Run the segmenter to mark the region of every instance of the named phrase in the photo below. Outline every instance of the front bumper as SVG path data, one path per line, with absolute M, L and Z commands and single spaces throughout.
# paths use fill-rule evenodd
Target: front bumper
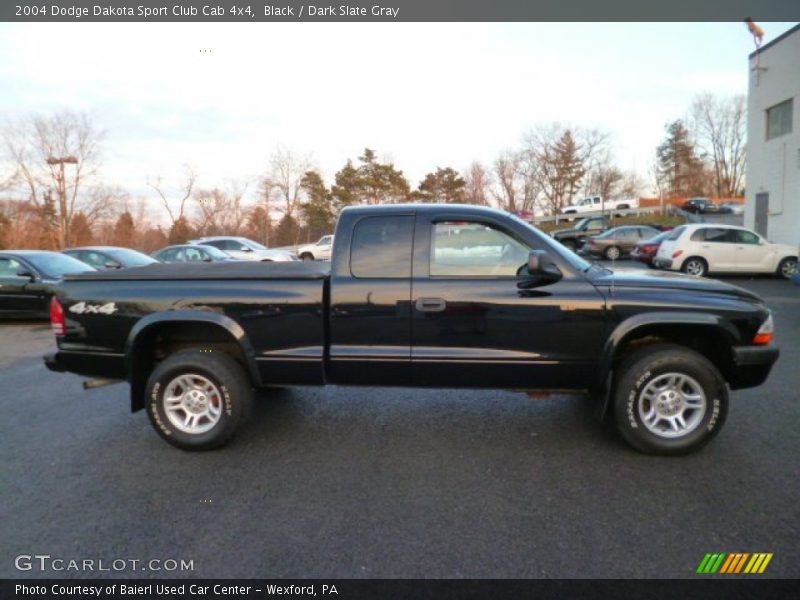
M 733 347 L 734 368 L 729 380 L 730 385 L 732 389 L 739 389 L 758 386 L 762 384 L 768 376 L 772 367 L 777 360 L 780 354 L 779 348 L 772 345 L 765 345 L 761 346 L 743 346 Z

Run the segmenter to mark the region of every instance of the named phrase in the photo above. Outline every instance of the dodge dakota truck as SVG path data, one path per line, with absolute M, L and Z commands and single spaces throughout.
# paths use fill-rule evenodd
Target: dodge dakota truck
M 297 385 L 413 386 L 423 388 L 494 388 L 525 391 L 535 398 L 552 393 L 582 392 L 595 400 L 597 416 L 612 418 L 623 438 L 641 452 L 666 455 L 684 454 L 702 447 L 720 430 L 727 415 L 730 391 L 762 384 L 777 358 L 771 313 L 755 293 L 719 281 L 661 272 L 611 270 L 586 261 L 527 223 L 511 215 L 485 207 L 434 204 L 346 207 L 339 216 L 331 263 L 274 263 L 242 262 L 190 265 L 158 265 L 70 276 L 58 286 L 51 307 L 51 321 L 59 351 L 44 358 L 48 368 L 92 377 L 88 388 L 123 379 L 130 384 L 131 410 L 145 409 L 155 430 L 169 443 L 187 450 L 216 448 L 231 438 L 246 416 L 255 389 Z

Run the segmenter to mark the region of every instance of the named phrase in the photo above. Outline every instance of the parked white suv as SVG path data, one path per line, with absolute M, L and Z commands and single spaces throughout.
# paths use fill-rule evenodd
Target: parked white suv
M 655 267 L 681 271 L 694 276 L 702 276 L 710 272 L 773 273 L 781 277 L 789 278 L 797 272 L 798 249 L 791 246 L 771 243 L 753 231 L 741 227 L 717 224 L 691 224 L 677 227 L 661 244 L 653 263 Z
M 316 243 L 300 246 L 297 250 L 298 257 L 303 260 L 330 260 L 333 244 L 333 235 L 326 235 L 319 239 Z
M 199 244 L 216 247 L 235 259 L 243 260 L 269 262 L 279 262 L 296 261 L 297 257 L 293 253 L 283 250 L 271 250 L 259 243 L 244 237 L 236 236 L 214 236 L 210 237 L 204 237 L 188 242 L 190 244 Z

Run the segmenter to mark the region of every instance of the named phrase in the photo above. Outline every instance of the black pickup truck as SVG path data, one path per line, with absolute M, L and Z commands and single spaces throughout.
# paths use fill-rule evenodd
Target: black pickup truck
M 184 449 L 212 449 L 228 440 L 246 416 L 254 388 L 299 385 L 344 385 L 493 388 L 525 391 L 538 398 L 542 392 L 582 392 L 596 399 L 598 416 L 611 415 L 623 437 L 639 451 L 658 454 L 683 454 L 700 448 L 718 432 L 726 417 L 730 390 L 761 385 L 777 358 L 771 313 L 756 294 L 718 281 L 660 272 L 610 270 L 587 262 L 519 218 L 492 209 L 457 205 L 389 205 L 349 207 L 339 217 L 331 263 L 229 263 L 190 265 L 159 265 L 71 276 L 58 286 L 50 311 L 59 351 L 44 358 L 49 369 L 95 377 L 89 388 L 117 379 L 130 382 L 132 411 L 146 408 L 155 430 L 170 443 Z

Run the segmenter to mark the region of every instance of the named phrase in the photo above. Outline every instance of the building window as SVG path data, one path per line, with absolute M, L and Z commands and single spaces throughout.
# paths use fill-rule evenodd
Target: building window
M 767 132 L 766 136 L 767 140 L 791 133 L 792 129 L 793 109 L 793 99 L 790 99 L 767 109 Z

